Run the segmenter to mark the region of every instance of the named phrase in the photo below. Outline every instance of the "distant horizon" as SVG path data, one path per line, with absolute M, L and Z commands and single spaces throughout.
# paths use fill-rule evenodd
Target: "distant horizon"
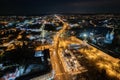
M 71 12 L 67 13 L 62 12 L 58 13 L 53 13 L 49 12 L 51 13 L 47 12 L 49 13 L 34 13 L 36 14 L 28 13 L 30 14 L 24 13 L 20 13 L 14 14 L 16 13 L 6 14 L 0 14 L 0 16 L 33 16 L 46 15 L 50 15 L 57 14 L 70 15 L 120 15 L 120 12 L 116 12 L 112 13 L 108 12 L 110 13 L 105 12 L 107 13 L 103 12 L 103 13 L 94 12 L 84 13 L 71 13 L 73 12 L 69 13 Z

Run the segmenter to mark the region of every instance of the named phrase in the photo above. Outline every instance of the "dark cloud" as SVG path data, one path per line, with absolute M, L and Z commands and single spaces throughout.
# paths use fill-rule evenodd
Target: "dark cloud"
M 56 0 L 1 0 L 0 3 L 0 10 L 1 14 L 33 14 L 48 13 L 57 13 L 61 12 L 66 13 L 66 12 L 69 13 L 67 12 L 74 13 L 86 13 L 93 12 L 91 13 L 102 12 L 100 13 L 109 12 L 120 12 L 120 1 L 118 0 L 58 0 L 60 1 Z

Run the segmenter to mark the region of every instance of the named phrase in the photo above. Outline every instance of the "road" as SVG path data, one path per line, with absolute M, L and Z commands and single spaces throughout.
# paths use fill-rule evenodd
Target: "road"
M 50 51 L 51 64 L 52 64 L 53 71 L 55 75 L 55 80 L 68 80 L 68 78 L 67 74 L 64 69 L 62 64 L 61 63 L 61 62 L 58 51 L 59 49 L 59 42 L 60 38 L 59 40 L 61 34 L 65 32 L 65 31 L 68 26 L 68 24 L 63 22 L 62 19 L 59 18 L 61 17 L 56 16 L 55 17 L 61 21 L 63 24 L 63 28 L 59 31 L 58 32 L 53 38 L 53 42 L 54 42 L 52 46 L 50 48 L 50 44 L 49 47 L 48 47 Z M 41 50 L 41 48 L 44 48 L 45 50 L 45 46 L 42 47 L 40 46 L 35 49 L 37 50 Z
M 65 32 L 65 31 L 68 26 L 68 24 L 63 22 L 60 18 L 61 17 L 55 16 L 63 23 L 63 27 L 59 32 L 58 30 L 58 34 L 55 35 L 53 41 L 54 39 L 54 48 L 53 55 L 52 59 L 54 59 L 51 61 L 54 61 L 53 66 L 55 70 L 56 76 L 55 75 L 56 79 L 57 80 L 68 80 L 68 78 L 67 74 L 64 70 L 62 63 L 61 65 L 61 60 L 60 59 L 58 49 L 59 51 L 59 42 L 60 38 L 59 40 L 61 34 Z M 65 74 L 67 75 L 64 75 Z

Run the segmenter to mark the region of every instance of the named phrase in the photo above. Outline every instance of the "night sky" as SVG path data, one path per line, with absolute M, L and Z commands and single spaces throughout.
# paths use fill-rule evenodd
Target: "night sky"
M 120 0 L 0 0 L 0 14 L 28 14 L 36 14 L 53 13 L 120 13 Z

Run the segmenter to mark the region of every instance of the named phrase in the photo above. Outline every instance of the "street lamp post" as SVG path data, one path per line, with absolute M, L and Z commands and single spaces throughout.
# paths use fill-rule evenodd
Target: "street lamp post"
M 84 39 L 86 42 L 87 38 L 87 34 L 83 34 Z

